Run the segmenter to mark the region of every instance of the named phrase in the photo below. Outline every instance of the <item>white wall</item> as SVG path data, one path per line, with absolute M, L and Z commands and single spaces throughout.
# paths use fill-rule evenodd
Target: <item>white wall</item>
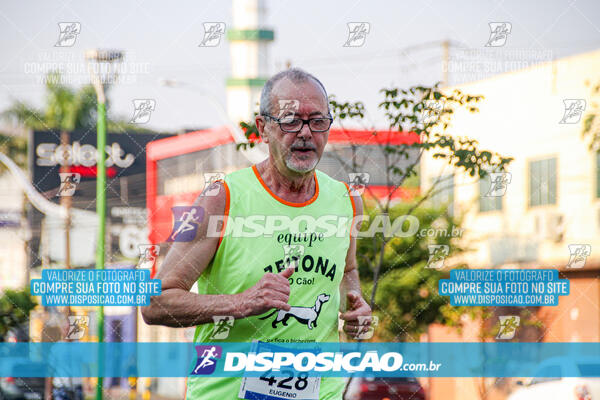
M 21 228 L 5 227 L 0 226 L 0 291 L 10 288 L 12 289 L 21 288 L 28 284 L 27 279 L 25 243 L 26 236 L 25 223 L 23 219 Z M 10 173 L 5 173 L 0 176 L 0 212 L 13 211 L 22 213 L 23 207 L 23 193 L 17 182 Z
M 497 249 L 502 250 L 522 265 L 530 264 L 563 267 L 569 258 L 568 244 L 588 243 L 592 246 L 591 260 L 600 260 L 600 201 L 595 196 L 595 155 L 587 149 L 587 143 L 581 138 L 581 124 L 559 124 L 564 112 L 563 99 L 587 99 L 587 109 L 590 109 L 590 88 L 585 83 L 600 84 L 600 50 L 543 64 L 521 71 L 501 75 L 482 81 L 456 87 L 465 93 L 486 97 L 479 103 L 480 112 L 476 114 L 460 111 L 456 113 L 448 133 L 457 136 L 467 136 L 478 140 L 481 147 L 515 158 L 508 170 L 513 175 L 504 198 L 503 211 L 478 213 L 479 186 L 475 180 L 456 175 L 455 204 L 466 213 L 464 238 L 476 240 L 475 252 L 467 257 L 473 267 L 491 264 L 489 238 L 505 235 L 513 239 L 497 243 Z M 528 160 L 557 156 L 557 205 L 529 208 L 528 203 Z M 564 222 L 564 239 L 558 243 L 539 235 L 534 229 L 536 216 L 546 218 L 553 215 L 562 215 Z M 422 184 L 425 190 L 431 178 L 444 168 L 439 161 L 425 158 L 422 165 Z

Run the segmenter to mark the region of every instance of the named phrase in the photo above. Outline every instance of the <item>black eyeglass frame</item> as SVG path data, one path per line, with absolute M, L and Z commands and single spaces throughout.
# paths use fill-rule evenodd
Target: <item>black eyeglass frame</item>
M 319 117 L 307 119 L 298 118 L 294 118 L 291 120 L 298 120 L 302 121 L 302 124 L 298 130 L 287 130 L 283 129 L 281 120 L 285 118 L 289 118 L 290 117 L 277 118 L 273 116 L 266 114 L 260 114 L 264 117 L 268 118 L 277 122 L 281 130 L 286 133 L 296 133 L 300 132 L 303 128 L 306 123 L 311 131 L 311 132 L 322 133 L 326 132 L 330 129 L 333 122 L 333 118 L 329 116 L 327 117 Z M 310 121 L 318 119 L 324 119 L 330 121 L 329 125 L 326 129 L 322 130 L 316 130 L 312 129 L 310 125 Z

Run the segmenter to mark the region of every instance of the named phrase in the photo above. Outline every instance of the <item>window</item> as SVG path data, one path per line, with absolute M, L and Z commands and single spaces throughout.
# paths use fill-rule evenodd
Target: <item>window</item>
M 547 158 L 549 159 L 538 160 L 529 162 L 529 206 L 533 207 L 536 206 L 552 204 L 556 204 L 557 174 L 556 168 L 557 162 L 556 158 Z
M 491 196 L 487 194 L 489 194 L 493 184 L 491 179 L 491 175 L 488 173 L 485 177 L 479 180 L 479 211 L 482 212 L 502 210 L 502 196 Z
M 250 163 L 241 152 L 237 151 L 235 142 L 197 151 L 182 154 L 168 158 L 161 159 L 157 161 L 157 195 L 173 195 L 181 193 L 200 192 L 204 187 L 204 178 L 203 173 L 214 173 L 219 172 L 226 173 L 230 171 L 245 167 L 250 165 Z
M 447 175 L 443 175 L 436 178 L 432 179 L 432 185 L 436 187 L 433 189 L 432 194 L 430 201 L 431 205 L 436 208 L 447 207 L 448 211 L 448 215 L 453 215 L 454 189 L 454 174 L 449 174 Z
M 388 184 L 388 177 L 391 185 L 406 184 L 407 182 L 400 182 L 401 175 L 385 170 L 386 158 L 384 147 L 377 145 L 357 145 L 353 152 L 352 146 L 335 144 L 337 145 L 330 145 L 324 152 L 317 168 L 335 179 L 348 182 L 348 173 L 353 172 L 366 172 L 370 175 L 368 184 L 374 186 L 382 186 Z M 388 155 L 388 162 L 391 162 L 403 170 L 409 165 L 413 164 L 418 156 L 416 151 L 409 150 L 410 156 L 406 159 L 401 159 L 397 160 L 398 156 L 392 155 Z M 357 165 L 357 171 L 352 170 L 352 160 L 354 159 Z M 416 169 L 418 171 L 418 163 Z

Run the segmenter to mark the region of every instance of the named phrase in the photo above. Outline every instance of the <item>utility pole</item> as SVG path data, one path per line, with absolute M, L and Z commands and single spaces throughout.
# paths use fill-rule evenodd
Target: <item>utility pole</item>
M 94 49 L 86 52 L 85 56 L 91 76 L 91 80 L 97 95 L 97 152 L 96 207 L 96 212 L 98 216 L 98 232 L 96 254 L 96 270 L 103 270 L 105 262 L 106 212 L 106 138 L 106 87 L 116 78 L 117 72 L 115 65 L 123 60 L 123 52 L 115 50 L 100 50 Z M 104 338 L 104 307 L 101 303 L 98 308 L 98 342 L 100 343 L 98 355 L 98 373 L 95 400 L 103 400 L 104 353 L 102 345 Z
M 71 214 L 70 210 L 72 205 L 72 200 L 71 196 L 61 196 L 60 200 L 60 204 L 66 209 L 65 228 L 65 269 L 71 269 L 70 254 L 70 236 Z M 60 138 L 61 146 L 64 150 L 66 146 L 70 145 L 70 134 L 66 131 L 62 131 Z M 61 167 L 61 173 L 70 173 L 70 166 L 67 164 Z M 67 158 L 65 156 L 63 159 L 66 163 Z
M 71 269 L 70 252 L 70 237 L 71 215 L 72 197 L 63 195 L 60 199 L 60 204 L 66 209 L 65 226 L 65 269 Z M 62 130 L 60 137 L 60 143 L 63 150 L 63 161 L 65 165 L 61 166 L 60 171 L 63 173 L 70 173 L 70 166 L 67 161 L 68 161 L 66 154 L 66 146 L 70 145 L 70 136 L 69 132 Z M 67 304 L 64 311 L 67 318 L 67 321 L 71 311 L 69 304 Z M 59 194 L 62 187 L 62 181 L 59 190 Z

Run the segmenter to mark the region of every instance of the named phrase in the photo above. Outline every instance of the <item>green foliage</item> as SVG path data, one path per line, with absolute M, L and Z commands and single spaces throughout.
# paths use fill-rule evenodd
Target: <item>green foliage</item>
M 17 136 L 7 135 L 0 133 L 0 152 L 6 155 L 14 161 L 18 165 L 23 168 L 25 168 L 27 164 L 27 141 L 25 138 Z M 4 172 L 6 168 L 3 164 L 0 164 L 0 173 Z
M 95 125 L 96 95 L 93 87 L 88 85 L 76 90 L 61 83 L 61 76 L 59 72 L 50 72 L 46 77 L 46 91 L 45 106 L 43 110 L 37 109 L 25 103 L 18 101 L 2 113 L 5 119 L 13 119 L 29 128 L 39 130 L 57 130 L 72 131 L 76 129 L 92 129 Z
M 595 86 L 591 87 L 590 100 L 588 106 L 588 111 L 582 119 L 582 137 L 588 140 L 589 149 L 596 151 L 600 150 L 600 103 L 599 99 L 600 95 L 600 83 L 597 83 Z
M 95 90 L 92 85 L 86 85 L 78 89 L 72 88 L 62 83 L 61 74 L 57 72 L 50 72 L 46 77 L 46 92 L 45 105 L 43 109 L 38 109 L 20 101 L 16 101 L 1 114 L 4 119 L 11 120 L 31 129 L 40 130 L 72 131 L 77 130 L 95 130 L 97 117 L 97 99 Z M 147 132 L 154 133 L 151 129 L 130 123 L 126 117 L 107 119 L 108 131 L 119 132 Z M 107 101 L 107 108 L 110 106 Z
M 256 124 L 254 120 L 247 122 L 241 121 L 239 124 L 249 142 L 243 143 L 238 143 L 235 148 L 239 150 L 241 149 L 245 150 L 245 149 L 254 147 L 256 143 L 255 140 L 260 137 Z M 255 117 L 259 114 L 255 112 L 254 116 Z
M 454 111 L 461 108 L 473 113 L 478 112 L 477 103 L 482 100 L 482 96 L 467 95 L 456 89 L 448 94 L 442 92 L 437 84 L 432 87 L 414 86 L 407 89 L 385 88 L 380 91 L 383 95 L 383 100 L 378 106 L 384 113 L 389 131 L 401 133 L 413 132 L 421 139 L 415 143 L 396 146 L 384 145 L 385 152 L 389 154 L 391 161 L 387 166 L 389 173 L 401 177 L 401 182 L 410 177 L 416 175 L 418 162 L 401 167 L 397 161 L 406 160 L 416 148 L 421 155 L 424 151 L 431 152 L 433 157 L 447 160 L 448 164 L 473 176 L 484 177 L 489 170 L 502 171 L 513 159 L 509 157 L 503 157 L 489 150 L 479 149 L 477 140 L 449 135 L 444 132 L 450 125 Z M 338 103 L 333 96 L 330 100 L 334 117 L 342 126 L 346 120 L 360 122 L 364 117 L 364 106 L 362 102 L 348 103 Z
M 15 328 L 27 321 L 29 318 L 29 314 L 37 304 L 33 298 L 31 297 L 28 289 L 24 289 L 22 290 L 6 290 L 0 297 L 0 341 L 3 341 L 5 336 L 10 329 Z
M 373 293 L 374 283 L 378 279 L 378 289 L 373 302 L 374 311 L 381 320 L 378 331 L 381 337 L 387 340 L 418 340 L 418 335 L 426 330 L 428 325 L 434 322 L 455 326 L 460 325 L 460 316 L 464 310 L 449 306 L 447 298 L 438 296 L 438 280 L 447 276 L 447 264 L 443 270 L 426 267 L 429 256 L 428 244 L 448 245 L 450 250 L 448 257 L 465 251 L 458 244 L 460 233 L 460 220 L 447 214 L 446 210 L 421 207 L 414 210 L 412 214 L 418 222 L 418 229 L 415 234 L 408 235 L 410 222 L 405 219 L 400 230 L 394 233 L 389 229 L 387 239 L 384 233 L 378 233 L 371 237 L 362 237 L 357 240 L 357 258 L 359 265 L 359 273 L 365 291 Z M 392 223 L 406 214 L 415 204 L 402 203 L 390 209 L 389 218 Z M 361 232 L 367 232 L 377 225 L 378 210 L 372 206 L 368 212 L 369 220 L 363 223 Z M 375 274 L 378 266 L 380 272 Z
M 412 203 L 394 206 L 394 193 L 401 187 L 416 187 L 421 156 L 427 151 L 431 157 L 445 161 L 455 172 L 483 178 L 491 171 L 504 171 L 513 159 L 486 149 L 481 149 L 476 139 L 446 133 L 455 112 L 461 109 L 473 113 L 478 112 L 477 104 L 483 96 L 463 94 L 460 90 L 444 93 L 437 84 L 431 87 L 414 86 L 407 89 L 385 88 L 380 91 L 383 98 L 378 107 L 383 113 L 387 123 L 385 131 L 365 127 L 366 108 L 362 102 L 341 102 L 331 95 L 329 101 L 335 124 L 348 133 L 350 148 L 355 149 L 358 145 L 352 143 L 351 133 L 345 128 L 349 123 L 371 130 L 373 135 L 382 135 L 376 143 L 384 157 L 381 167 L 385 168 L 386 180 L 393 188 L 384 198 L 373 196 L 367 184 L 365 191 L 373 201 L 365 202 L 364 213 L 371 217 L 371 223 L 363 224 L 363 230 L 370 230 L 377 215 L 390 215 L 390 221 L 401 215 L 418 217 L 421 229 L 444 227 L 449 233 L 459 222 L 441 210 L 426 208 L 426 201 L 441 191 L 442 180 L 435 180 L 431 187 Z M 358 239 L 357 257 L 363 289 L 371 294 L 371 306 L 380 317 L 384 330 L 379 333 L 389 339 L 417 340 L 417 335 L 425 330 L 428 325 L 434 322 L 461 328 L 461 315 L 468 313 L 484 318 L 486 309 L 450 307 L 447 299 L 437 295 L 438 280 L 444 275 L 440 271 L 424 267 L 429 257 L 427 244 L 447 244 L 451 250 L 447 258 L 464 251 L 451 236 L 422 237 L 418 234 L 400 238 L 385 234 L 385 226 L 372 237 Z M 418 140 L 398 145 L 391 145 L 394 135 L 406 135 L 408 132 L 417 136 Z M 342 160 L 349 173 L 364 170 L 355 158 Z M 259 135 L 252 121 L 240 123 L 248 138 Z

